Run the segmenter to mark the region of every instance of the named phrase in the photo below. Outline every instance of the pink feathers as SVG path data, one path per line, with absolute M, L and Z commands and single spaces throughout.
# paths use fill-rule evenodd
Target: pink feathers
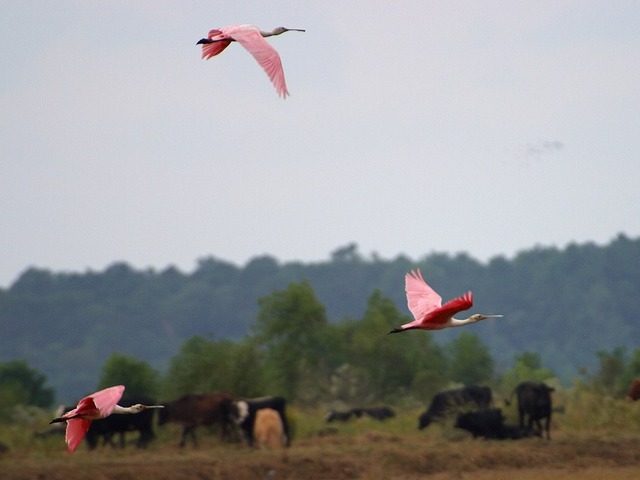
M 457 320 L 452 317 L 457 313 L 470 308 L 473 304 L 473 294 L 469 292 L 442 305 L 442 297 L 425 282 L 419 269 L 405 275 L 405 288 L 408 307 L 413 315 L 415 320 L 392 330 L 388 333 L 396 333 L 412 329 L 434 330 L 461 325 L 477 321 L 473 316 L 466 320 Z
M 104 418 L 110 415 L 113 411 L 123 394 L 125 387 L 121 385 L 102 390 L 85 397 L 79 401 L 77 407 L 67 412 L 58 419 L 54 419 L 51 423 L 62 421 L 66 420 L 67 424 L 65 439 L 67 444 L 67 448 L 70 453 L 74 451 L 87 433 L 92 420 Z
M 416 320 L 402 326 L 404 329 L 409 328 L 416 328 L 429 330 L 446 328 L 452 317 L 458 312 L 469 309 L 473 304 L 473 297 L 471 292 L 466 293 L 460 297 L 451 300 L 443 305 L 441 296 L 436 292 L 425 282 L 419 269 L 405 275 L 405 287 L 407 298 L 408 307 Z
M 289 95 L 286 84 L 280 56 L 277 52 L 263 37 L 278 35 L 287 31 L 305 31 L 298 29 L 290 29 L 279 27 L 270 32 L 263 32 L 253 25 L 233 25 L 223 28 L 210 30 L 207 38 L 202 39 L 197 43 L 202 45 L 202 59 L 208 59 L 219 54 L 233 41 L 237 41 L 247 50 L 251 53 L 264 70 L 275 87 L 278 95 L 284 98 Z

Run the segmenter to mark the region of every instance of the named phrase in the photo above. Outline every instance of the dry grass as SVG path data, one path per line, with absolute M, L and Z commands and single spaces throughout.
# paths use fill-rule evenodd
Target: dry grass
M 187 448 L 182 450 L 171 444 L 158 444 L 146 451 L 131 449 L 120 451 L 105 449 L 89 453 L 83 449 L 70 456 L 60 448 L 57 452 L 17 452 L 4 455 L 0 461 L 2 479 L 98 479 L 138 480 L 163 479 L 189 480 L 196 479 L 306 479 L 310 480 L 323 479 L 408 479 L 432 476 L 439 479 L 458 478 L 533 478 L 543 472 L 545 478 L 637 478 L 640 474 L 640 452 L 637 447 L 640 436 L 612 439 L 599 436 L 563 437 L 549 442 L 539 439 L 525 440 L 517 442 L 499 442 L 465 439 L 455 441 L 412 434 L 398 435 L 377 432 L 350 436 L 338 435 L 301 439 L 295 442 L 285 459 L 275 452 L 250 450 L 241 445 L 221 445 L 209 438 L 199 449 Z
M 571 410 L 573 399 L 564 415 L 556 415 L 551 442 L 537 438 L 510 442 L 474 440 L 449 425 L 434 425 L 421 432 L 416 429 L 418 411 L 413 411 L 385 423 L 364 419 L 339 425 L 323 423 L 323 411 L 293 411 L 296 431 L 295 441 L 285 457 L 267 450 L 250 450 L 242 444 L 222 444 L 216 435 L 201 434 L 200 448 L 177 448 L 178 431 L 173 428 L 161 430 L 158 439 L 148 450 L 103 448 L 90 452 L 81 447 L 73 456 L 66 453 L 62 438 L 34 438 L 24 432 L 0 430 L 0 441 L 6 444 L 11 439 L 11 450 L 0 454 L 0 476 L 3 480 L 30 479 L 76 480 L 85 479 L 149 480 L 262 479 L 276 480 L 299 479 L 363 480 L 432 478 L 437 480 L 452 479 L 559 479 L 640 478 L 640 434 L 638 406 L 621 403 L 605 403 L 608 413 L 598 409 L 590 420 Z M 581 396 L 574 403 L 584 409 L 592 408 L 595 399 Z

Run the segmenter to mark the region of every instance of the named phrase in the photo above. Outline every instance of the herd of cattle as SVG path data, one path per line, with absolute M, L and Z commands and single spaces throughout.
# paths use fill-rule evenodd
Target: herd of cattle
M 249 446 L 285 447 L 291 444 L 291 435 L 286 413 L 286 402 L 285 398 L 272 396 L 249 399 L 239 399 L 227 392 L 213 392 L 205 394 L 188 394 L 172 402 L 164 403 L 165 408 L 158 412 L 158 424 L 174 423 L 183 427 L 179 446 L 185 446 L 189 438 L 197 446 L 196 428 L 200 426 L 219 426 L 223 440 L 239 440 L 239 431 Z M 474 437 L 481 437 L 489 439 L 517 439 L 534 436 L 550 438 L 553 388 L 541 382 L 526 381 L 519 384 L 505 401 L 507 406 L 516 395 L 519 422 L 517 426 L 505 424 L 505 417 L 501 409 L 494 406 L 493 395 L 489 387 L 472 385 L 435 393 L 426 411 L 418 417 L 418 428 L 422 430 L 432 424 L 456 414 L 454 426 L 467 431 Z M 102 439 L 105 445 L 125 447 L 125 433 L 136 431 L 140 434 L 135 444 L 143 449 L 154 438 L 153 423 L 154 410 L 148 410 L 136 415 L 112 415 L 100 420 L 93 421 L 85 438 L 89 449 L 94 449 Z M 330 411 L 325 417 L 326 422 L 346 422 L 355 418 L 367 417 L 382 421 L 396 416 L 395 412 L 387 406 L 375 407 L 359 407 L 344 411 Z M 640 380 L 634 380 L 627 395 L 628 400 L 640 400 Z M 137 403 L 153 404 L 149 398 L 131 397 L 123 398 L 120 404 L 125 407 Z M 119 445 L 114 442 L 115 436 L 119 436 Z

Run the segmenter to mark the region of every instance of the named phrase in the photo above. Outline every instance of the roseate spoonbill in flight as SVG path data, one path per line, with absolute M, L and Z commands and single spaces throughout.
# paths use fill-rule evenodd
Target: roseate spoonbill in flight
M 487 318 L 503 317 L 500 315 L 491 315 L 475 314 L 465 319 L 457 319 L 452 317 L 457 313 L 469 309 L 473 304 L 473 296 L 471 291 L 467 292 L 461 296 L 451 300 L 442 305 L 442 297 L 425 282 L 419 269 L 405 275 L 405 285 L 408 307 L 416 320 L 393 329 L 389 333 L 397 333 L 412 329 L 437 330 L 452 327 L 457 327 L 478 322 Z
M 112 414 L 135 414 L 147 409 L 164 408 L 162 405 L 149 406 L 138 404 L 127 407 L 123 407 L 117 404 L 123 394 L 125 387 L 121 385 L 107 388 L 92 394 L 81 399 L 75 408 L 67 412 L 60 417 L 53 419 L 50 424 L 66 421 L 67 423 L 65 439 L 67 444 L 67 449 L 71 453 L 76 449 L 86 434 L 90 426 L 92 420 L 104 418 Z
M 264 38 L 281 34 L 288 31 L 296 31 L 305 32 L 305 29 L 298 29 L 278 27 L 270 32 L 261 31 L 254 25 L 243 24 L 245 25 L 236 25 L 210 30 L 207 38 L 203 38 L 196 43 L 202 45 L 202 59 L 208 59 L 222 52 L 231 42 L 236 41 L 251 53 L 264 70 L 277 90 L 278 95 L 284 98 L 289 94 L 286 86 L 283 68 L 279 54 Z

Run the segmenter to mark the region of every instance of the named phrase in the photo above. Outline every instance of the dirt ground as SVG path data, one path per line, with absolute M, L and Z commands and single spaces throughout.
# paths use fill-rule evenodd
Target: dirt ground
M 5 480 L 73 480 L 90 478 L 96 480 L 145 480 L 150 479 L 193 480 L 234 479 L 280 480 L 293 479 L 316 480 L 384 479 L 397 480 L 427 479 L 440 480 L 460 479 L 495 480 L 506 479 L 539 480 L 582 479 L 640 479 L 640 436 L 604 437 L 596 435 L 560 438 L 548 441 L 537 438 L 511 442 L 475 440 L 469 438 L 451 439 L 426 438 L 419 435 L 398 435 L 379 433 L 368 433 L 352 437 L 332 436 L 301 439 L 284 451 L 251 450 L 242 444 L 228 445 L 204 442 L 199 448 L 187 447 L 181 450 L 173 444 L 162 443 L 145 450 L 130 448 L 119 450 L 104 448 L 91 452 L 81 449 L 70 455 L 56 445 L 55 449 L 0 453 L 0 479 Z

